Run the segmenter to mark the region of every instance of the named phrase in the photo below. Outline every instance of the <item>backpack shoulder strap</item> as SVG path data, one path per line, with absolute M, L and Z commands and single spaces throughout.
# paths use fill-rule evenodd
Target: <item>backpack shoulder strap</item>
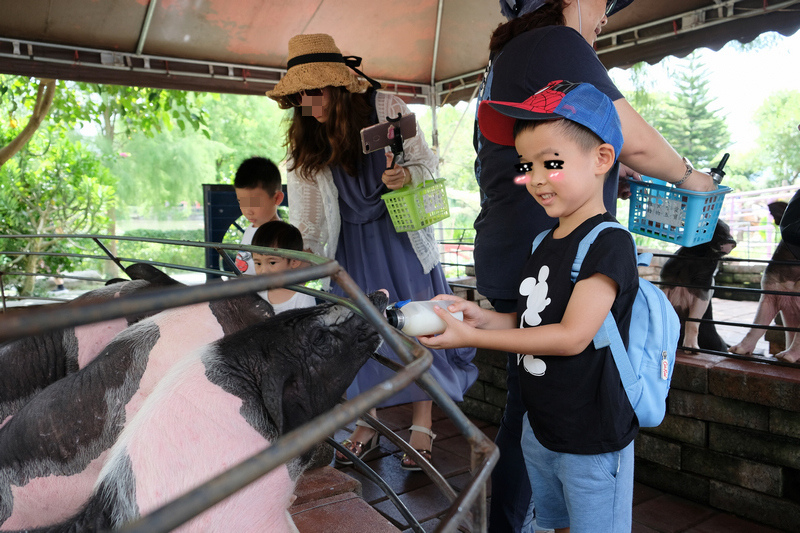
M 549 233 L 553 230 L 552 229 L 548 229 L 548 230 L 543 231 L 536 236 L 532 244 L 531 254 L 534 254 L 533 253 L 542 241 L 547 235 Z
M 635 250 L 636 245 L 632 234 L 623 226 L 617 222 L 604 221 L 596 226 L 583 238 L 579 244 L 575 259 L 572 266 L 571 273 L 571 279 L 574 284 L 578 275 L 583 261 L 590 247 L 596 239 L 599 234 L 603 231 L 610 228 L 616 228 L 624 230 L 631 236 Z M 637 260 L 637 264 L 642 265 L 642 260 L 647 259 L 646 265 L 649 265 L 649 258 L 652 258 L 652 254 L 643 254 Z
M 609 312 L 593 340 L 595 348 L 610 347 L 623 384 L 626 389 L 636 381 L 637 377 L 627 353 L 614 317 L 609 310 Z M 571 279 L 574 283 L 577 278 L 583 261 L 591 245 L 603 230 L 611 228 L 619 228 L 628 231 L 625 227 L 618 223 L 605 221 L 597 225 L 583 238 L 579 244 L 577 253 L 571 269 Z M 632 239 L 635 247 L 635 241 L 632 234 L 628 232 Z M 636 262 L 641 265 L 641 258 Z M 646 264 L 650 264 L 648 259 Z

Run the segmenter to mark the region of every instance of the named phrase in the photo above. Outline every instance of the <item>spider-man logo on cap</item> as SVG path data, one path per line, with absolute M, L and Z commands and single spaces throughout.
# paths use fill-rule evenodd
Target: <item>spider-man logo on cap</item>
M 612 145 L 618 158 L 623 142 L 620 119 L 614 106 L 608 97 L 589 83 L 574 83 L 562 80 L 555 80 L 522 102 L 482 101 L 478 111 L 479 128 L 484 137 L 493 143 L 510 146 L 514 146 L 514 136 L 513 131 L 516 120 L 552 120 L 567 119 L 582 125 L 596 134 L 604 142 Z

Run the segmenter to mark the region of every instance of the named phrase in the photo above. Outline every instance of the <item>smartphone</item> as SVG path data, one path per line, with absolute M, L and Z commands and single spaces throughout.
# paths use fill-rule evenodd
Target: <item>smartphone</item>
M 404 140 L 414 137 L 417 133 L 416 119 L 414 112 L 401 117 L 398 122 L 385 122 L 370 126 L 361 130 L 362 149 L 365 154 L 390 146 L 392 139 L 389 138 L 389 130 L 393 127 L 399 125 L 401 134 Z

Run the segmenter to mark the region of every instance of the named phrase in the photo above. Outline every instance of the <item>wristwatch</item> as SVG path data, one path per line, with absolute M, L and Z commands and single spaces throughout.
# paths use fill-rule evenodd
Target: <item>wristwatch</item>
M 694 169 L 690 161 L 686 157 L 682 157 L 682 161 L 685 165 L 686 171 L 683 177 L 678 181 L 673 183 L 674 186 L 679 186 L 685 182 L 689 177 Z

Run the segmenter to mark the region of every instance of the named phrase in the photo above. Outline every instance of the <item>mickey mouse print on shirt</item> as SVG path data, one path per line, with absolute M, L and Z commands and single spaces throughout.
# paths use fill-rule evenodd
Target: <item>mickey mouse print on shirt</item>
M 520 285 L 520 294 L 527 297 L 527 306 L 521 317 L 520 327 L 531 326 L 537 326 L 542 322 L 540 314 L 552 301 L 548 296 L 549 287 L 547 281 L 550 271 L 548 265 L 543 265 L 538 272 L 538 276 L 525 278 Z M 522 361 L 524 370 L 533 376 L 544 376 L 546 369 L 546 365 L 544 361 L 529 354 L 517 354 L 517 365 Z

